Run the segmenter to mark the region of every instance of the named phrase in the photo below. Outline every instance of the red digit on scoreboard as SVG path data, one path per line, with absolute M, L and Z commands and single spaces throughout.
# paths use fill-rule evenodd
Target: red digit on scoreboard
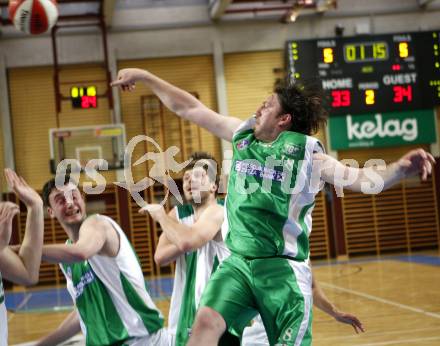
M 407 103 L 412 101 L 412 88 L 411 84 L 406 86 L 395 86 L 393 87 L 394 95 L 393 102 L 396 103 L 402 103 L 406 99 Z
M 84 108 L 89 108 L 89 101 L 88 96 L 82 96 L 81 101 L 81 107 Z
M 351 104 L 351 98 L 350 91 L 348 90 L 343 90 L 341 91 L 342 97 L 341 96 L 342 103 L 341 101 L 341 106 L 346 107 L 350 106 Z
M 331 94 L 332 96 L 332 107 L 338 108 L 339 107 L 347 107 L 351 105 L 351 95 L 349 90 L 333 90 Z
M 334 90 L 331 92 L 332 98 L 332 107 L 340 107 L 341 105 L 341 94 L 339 90 Z
M 89 99 L 89 103 L 91 108 L 95 108 L 97 107 L 96 96 L 90 96 L 88 97 Z
M 95 108 L 97 107 L 96 96 L 82 96 L 81 101 L 81 108 L 85 109 L 88 108 Z

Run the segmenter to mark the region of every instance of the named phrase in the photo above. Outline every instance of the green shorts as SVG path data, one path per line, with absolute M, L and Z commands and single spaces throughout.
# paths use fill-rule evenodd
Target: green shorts
M 243 327 L 254 317 L 257 310 L 260 314 L 269 340 L 270 345 L 311 345 L 312 299 L 312 276 L 310 266 L 306 263 L 278 257 L 259 259 L 249 259 L 233 254 L 222 263 L 209 280 L 201 299 L 200 306 L 210 307 L 221 314 L 229 328 L 238 326 Z

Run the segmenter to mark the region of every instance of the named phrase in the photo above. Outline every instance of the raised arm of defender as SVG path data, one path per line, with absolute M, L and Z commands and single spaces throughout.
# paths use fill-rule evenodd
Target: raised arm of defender
M 228 116 L 224 116 L 208 108 L 194 96 L 187 92 L 161 79 L 147 71 L 135 68 L 122 69 L 118 73 L 117 80 L 112 82 L 110 86 L 118 86 L 124 91 L 130 91 L 134 90 L 136 82 L 142 82 L 153 91 L 154 94 L 158 96 L 165 106 L 182 118 L 190 121 L 206 129 L 218 137 L 228 141 L 232 141 L 232 137 L 234 132 L 242 122 L 242 120 Z
M 21 201 L 25 204 L 27 211 L 26 229 L 23 241 L 17 254 L 13 251 L 8 246 L 12 230 L 12 219 L 19 211 L 19 207 L 9 202 L 2 202 L 0 208 L 0 270 L 5 278 L 19 284 L 26 285 L 33 285 L 38 282 L 43 240 L 44 216 L 43 209 L 43 204 L 41 198 L 26 182 L 23 178 L 18 176 L 14 171 L 6 168 L 5 173 L 8 184 Z

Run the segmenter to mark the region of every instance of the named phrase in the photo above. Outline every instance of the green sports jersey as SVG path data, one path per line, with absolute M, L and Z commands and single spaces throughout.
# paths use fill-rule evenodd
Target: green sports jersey
M 322 146 L 316 138 L 289 131 L 281 132 L 277 139 L 270 143 L 263 142 L 255 138 L 253 128 L 255 121 L 253 117 L 242 125 L 235 133 L 233 139 L 233 161 L 228 186 L 228 193 L 226 201 L 226 217 L 222 231 L 226 243 L 231 252 L 249 258 L 255 258 L 277 256 L 286 256 L 299 260 L 306 260 L 309 256 L 309 237 L 312 222 L 311 215 L 316 194 L 319 190 L 318 184 L 311 184 L 312 176 L 313 152 L 323 152 Z
M 96 255 L 82 262 L 60 265 L 67 281 L 67 288 L 75 303 L 80 319 L 82 331 L 86 339 L 86 346 L 121 345 L 125 341 L 135 338 L 148 338 L 163 327 L 163 319 L 148 293 L 142 271 L 134 251 L 131 245 L 119 225 L 110 218 L 100 215 L 94 217 L 102 218 L 110 222 L 119 235 L 120 245 L 118 253 L 116 257 Z

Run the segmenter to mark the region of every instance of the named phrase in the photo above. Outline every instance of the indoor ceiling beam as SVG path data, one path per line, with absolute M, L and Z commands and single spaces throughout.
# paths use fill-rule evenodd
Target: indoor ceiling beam
M 232 0 L 214 0 L 213 4 L 211 6 L 210 13 L 211 19 L 216 20 L 220 19 L 223 15 L 225 13 L 226 9 L 232 2 Z

